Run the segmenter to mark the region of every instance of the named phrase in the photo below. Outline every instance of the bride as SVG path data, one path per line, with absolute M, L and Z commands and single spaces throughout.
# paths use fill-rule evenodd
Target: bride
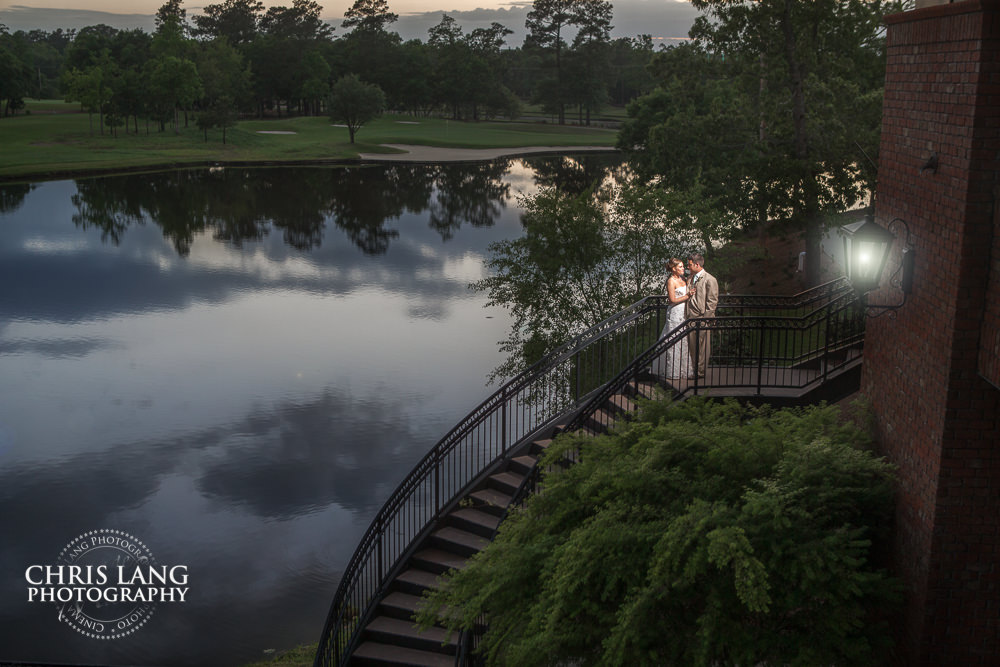
M 682 261 L 676 258 L 672 258 L 667 262 L 667 267 L 670 273 L 666 284 L 667 294 L 671 304 L 669 309 L 667 322 L 661 334 L 661 338 L 665 336 L 683 323 L 685 319 L 685 302 L 689 300 L 693 294 L 693 288 L 689 289 L 683 277 L 684 271 L 684 265 Z M 687 336 L 683 336 L 675 344 L 653 362 L 651 369 L 653 374 L 667 379 L 686 378 L 690 373 L 690 360 L 688 349 Z

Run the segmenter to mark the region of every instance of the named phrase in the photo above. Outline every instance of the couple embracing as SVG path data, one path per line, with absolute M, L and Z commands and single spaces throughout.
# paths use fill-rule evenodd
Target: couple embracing
M 690 276 L 689 281 L 684 278 L 685 266 L 681 260 L 673 258 L 667 264 L 669 275 L 666 286 L 666 292 L 671 304 L 666 325 L 660 336 L 666 335 L 688 319 L 714 317 L 719 297 L 719 291 L 717 279 L 704 269 L 704 256 L 696 253 L 687 257 L 687 266 Z M 651 369 L 654 374 L 668 379 L 687 378 L 704 378 L 710 354 L 710 331 L 697 331 L 691 333 L 654 361 Z M 698 359 L 693 358 L 696 351 Z

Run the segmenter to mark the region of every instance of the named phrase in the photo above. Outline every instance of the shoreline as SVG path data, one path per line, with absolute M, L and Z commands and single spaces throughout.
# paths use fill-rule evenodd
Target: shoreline
M 397 153 L 362 153 L 358 155 L 362 162 L 395 162 L 430 163 L 487 161 L 506 157 L 518 157 L 530 155 L 560 154 L 584 152 L 618 152 L 618 148 L 606 146 L 534 146 L 499 148 L 457 148 L 402 144 L 379 144 L 383 147 L 402 151 Z
M 519 157 L 533 155 L 559 155 L 588 152 L 619 152 L 616 147 L 596 146 L 532 146 L 503 148 L 458 148 L 400 144 L 379 144 L 384 147 L 400 151 L 395 153 L 359 153 L 357 158 L 320 158 L 297 160 L 249 160 L 221 161 L 217 160 L 167 163 L 132 167 L 112 167 L 42 171 L 12 176 L 0 176 L 0 185 L 125 174 L 152 173 L 180 169 L 186 169 L 290 166 L 355 166 L 360 164 L 399 163 L 414 163 L 433 164 L 489 161 L 505 157 Z

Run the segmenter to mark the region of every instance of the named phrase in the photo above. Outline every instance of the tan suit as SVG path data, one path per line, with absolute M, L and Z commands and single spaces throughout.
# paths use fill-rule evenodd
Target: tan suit
M 697 318 L 714 317 L 719 298 L 719 290 L 716 278 L 703 269 L 700 273 L 695 275 L 692 279 L 692 283 L 695 287 L 695 295 L 685 303 L 685 315 L 687 319 Z M 689 336 L 688 345 L 690 354 L 698 377 L 704 377 L 711 351 L 711 342 L 710 331 L 692 332 Z

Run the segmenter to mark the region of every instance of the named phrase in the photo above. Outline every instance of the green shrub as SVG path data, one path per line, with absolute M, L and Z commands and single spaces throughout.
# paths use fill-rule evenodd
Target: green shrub
M 872 542 L 882 540 L 892 511 L 892 467 L 865 449 L 869 439 L 860 428 L 839 422 L 837 408 L 823 406 L 775 411 L 696 399 L 677 404 L 648 403 L 639 417 L 607 437 L 558 437 L 542 464 L 552 463 L 569 448 L 581 449 L 580 462 L 543 478 L 544 493 L 535 496 L 503 524 L 498 538 L 461 572 L 451 572 L 443 589 L 430 595 L 420 619 L 426 624 L 443 615 L 451 628 L 468 627 L 483 613 L 490 625 L 481 647 L 491 665 L 544 665 L 562 663 L 586 665 L 857 665 L 877 662 L 890 643 L 885 614 L 899 599 L 899 585 L 871 561 Z

